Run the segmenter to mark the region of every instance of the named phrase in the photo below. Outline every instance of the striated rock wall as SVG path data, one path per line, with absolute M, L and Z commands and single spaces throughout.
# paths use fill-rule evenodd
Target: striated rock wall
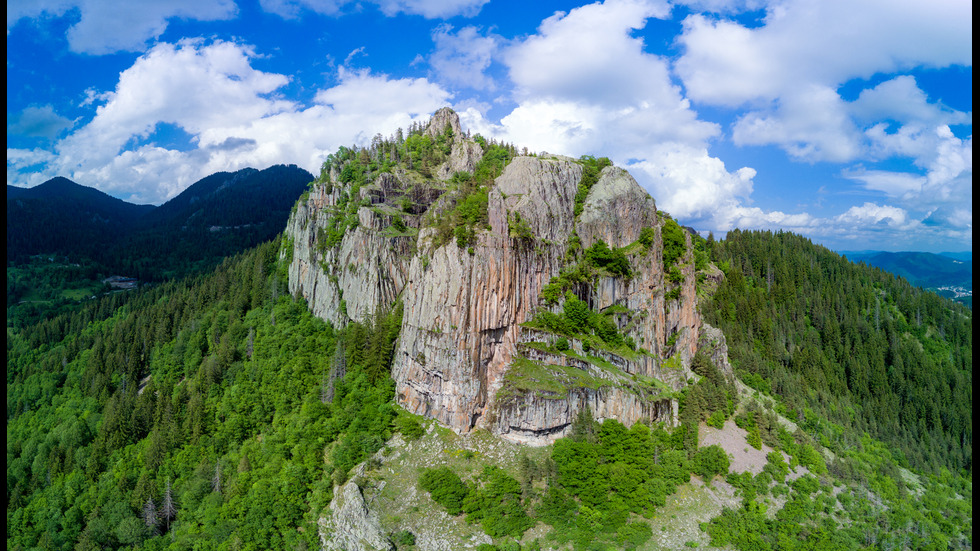
M 413 259 L 403 297 L 404 307 L 403 327 L 392 369 L 398 401 L 410 411 L 432 417 L 460 432 L 476 427 L 499 387 L 501 378 L 514 355 L 520 323 L 529 318 L 542 288 L 562 267 L 566 244 L 573 227 L 572 202 L 582 167 L 565 159 L 515 158 L 490 190 L 488 212 L 491 229 L 480 233 L 473 254 L 452 244 L 435 249 L 425 247 L 426 232 L 420 233 L 420 256 Z M 534 233 L 552 242 L 536 247 L 509 237 L 508 222 L 516 214 L 529 223 Z
M 588 409 L 597 421 L 615 419 L 629 426 L 640 421 L 650 425 L 659 422 L 676 423 L 678 405 L 675 399 L 651 399 L 628 388 L 617 386 L 605 386 L 597 389 L 582 387 L 570 389 L 564 396 L 543 396 L 533 393 L 521 394 L 498 404 L 491 428 L 493 432 L 509 440 L 535 446 L 545 446 L 571 433 L 573 423 L 581 410 Z
M 311 192 L 306 202 L 300 202 L 287 224 L 286 233 L 293 241 L 292 261 L 288 267 L 290 293 L 306 298 L 313 314 L 341 327 L 352 319 L 362 321 L 374 313 L 377 308 L 388 308 L 393 304 L 404 286 L 414 245 L 414 237 L 391 237 L 382 231 L 390 225 L 390 218 L 367 207 L 360 207 L 357 212 L 358 226 L 344 235 L 338 247 L 326 248 L 319 246 L 330 221 L 328 208 L 337 205 L 341 191 L 340 186 L 317 185 Z

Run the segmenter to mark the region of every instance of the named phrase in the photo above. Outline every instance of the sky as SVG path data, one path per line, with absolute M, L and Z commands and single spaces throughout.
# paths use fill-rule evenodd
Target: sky
M 835 250 L 972 251 L 972 1 L 966 0 L 612 0 L 595 3 L 476 0 L 7 0 L 7 184 L 30 188 L 58 175 L 133 203 L 161 204 L 209 173 L 296 163 L 315 174 L 328 154 L 427 120 L 439 107 L 450 106 L 459 114 L 464 129 L 539 152 L 605 156 L 628 170 L 666 212 L 685 225 L 720 237 L 733 228 L 793 231 Z

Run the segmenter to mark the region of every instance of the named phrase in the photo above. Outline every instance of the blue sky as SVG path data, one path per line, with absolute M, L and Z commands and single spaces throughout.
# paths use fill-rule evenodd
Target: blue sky
M 666 211 L 685 224 L 721 235 L 732 228 L 793 230 L 836 250 L 972 250 L 972 2 L 940 0 L 628 0 L 576 5 L 570 2 L 469 0 L 155 0 L 151 2 L 87 0 L 7 0 L 7 184 L 29 187 L 60 175 L 131 202 L 160 204 L 211 172 L 292 162 L 316 173 L 324 158 L 340 145 L 367 144 L 376 133 L 388 136 L 448 104 L 457 110 L 466 129 L 538 152 L 606 156 L 628 169 Z

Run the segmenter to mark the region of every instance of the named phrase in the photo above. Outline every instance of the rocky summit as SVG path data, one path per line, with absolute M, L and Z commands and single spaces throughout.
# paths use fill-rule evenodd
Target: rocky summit
M 580 412 L 630 425 L 638 421 L 676 423 L 676 393 L 696 377 L 688 368 L 698 347 L 708 347 L 720 367 L 729 371 L 723 335 L 705 326 L 698 309 L 699 292 L 719 273 L 698 254 L 697 237 L 679 227 L 627 171 L 599 158 L 576 159 L 544 153 L 518 155 L 515 147 L 465 134 L 454 111 L 442 109 L 426 124 L 387 140 L 377 137 L 370 148 L 346 149 L 331 157 L 288 221 L 283 255 L 289 260 L 289 290 L 305 298 L 314 314 L 340 327 L 352 320 L 370 322 L 375 314 L 400 305 L 404 316 L 391 367 L 398 403 L 409 411 L 432 418 L 460 433 L 481 427 L 512 441 L 543 446 L 567 434 Z M 398 150 L 411 152 L 404 158 L 394 158 Z

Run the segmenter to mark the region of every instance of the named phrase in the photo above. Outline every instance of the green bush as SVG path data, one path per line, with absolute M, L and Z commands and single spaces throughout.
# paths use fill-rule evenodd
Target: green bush
M 436 469 L 425 469 L 419 480 L 420 487 L 429 492 L 434 501 L 446 508 L 450 515 L 458 515 L 464 512 L 463 505 L 464 501 L 470 494 L 470 490 L 457 474 L 447 467 L 441 467 Z
M 662 228 L 663 250 L 663 264 L 665 268 L 672 266 L 678 262 L 686 251 L 686 242 L 683 229 L 673 219 L 667 218 Z
M 693 462 L 694 472 L 707 481 L 717 475 L 727 475 L 729 470 L 730 461 L 727 455 L 721 447 L 717 445 L 712 445 L 698 450 L 694 457 Z
M 606 243 L 600 240 L 586 250 L 586 259 L 594 266 L 598 268 L 603 269 L 614 275 L 622 277 L 629 277 L 631 273 L 629 262 L 625 255 L 621 249 L 610 249 Z

